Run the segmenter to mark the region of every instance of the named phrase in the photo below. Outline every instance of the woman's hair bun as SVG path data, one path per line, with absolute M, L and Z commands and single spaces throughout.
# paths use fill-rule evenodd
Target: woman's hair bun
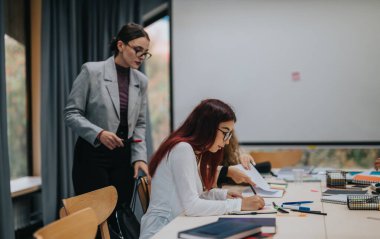
M 117 43 L 118 41 L 116 37 L 113 37 L 110 43 L 110 50 L 112 51 L 116 51 L 117 49 Z

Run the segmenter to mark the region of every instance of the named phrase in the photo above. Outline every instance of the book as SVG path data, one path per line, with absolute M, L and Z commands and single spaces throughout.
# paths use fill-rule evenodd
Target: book
M 369 185 L 372 183 L 376 183 L 380 182 L 380 172 L 376 171 L 369 171 L 361 173 L 360 173 L 353 176 L 352 183 Z
M 322 196 L 321 201 L 321 202 L 332 203 L 346 205 L 347 203 L 347 195 L 343 194 L 338 194 L 336 195 Z
M 288 185 L 281 184 L 269 183 L 271 189 L 284 190 L 286 190 L 287 186 Z
M 221 220 L 223 221 L 218 221 L 187 230 L 178 233 L 178 238 L 193 239 L 210 238 L 210 239 L 214 238 L 218 238 L 235 239 L 242 238 L 256 234 L 261 232 L 261 226 L 259 225 L 253 224 L 250 222 L 231 221 L 227 220 Z
M 246 237 L 243 239 L 269 239 L 273 238 L 273 234 L 267 233 L 258 233 L 258 234 L 251 236 Z
M 220 220 L 218 221 L 228 221 L 235 222 L 233 221 L 240 222 L 248 222 L 256 225 L 260 225 L 262 233 L 276 233 L 276 218 L 261 218 L 257 217 L 251 218 L 243 217 L 222 217 L 218 219 Z
M 328 189 L 325 191 L 321 193 L 324 195 L 338 195 L 340 194 L 349 195 L 366 194 L 367 192 L 360 189 Z

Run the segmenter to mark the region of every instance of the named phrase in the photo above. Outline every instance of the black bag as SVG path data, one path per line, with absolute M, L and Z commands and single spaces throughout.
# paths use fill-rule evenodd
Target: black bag
M 126 239 L 138 239 L 140 234 L 140 224 L 136 217 L 134 213 L 136 204 L 137 190 L 140 179 L 139 176 L 135 181 L 131 204 L 129 205 L 124 204 L 120 206 L 116 209 L 116 215 L 117 229 L 110 229 L 111 238 Z

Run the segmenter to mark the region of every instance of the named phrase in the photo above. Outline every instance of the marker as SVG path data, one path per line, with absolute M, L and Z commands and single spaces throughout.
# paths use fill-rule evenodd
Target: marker
M 296 201 L 292 202 L 285 202 L 281 204 L 283 205 L 298 205 L 302 204 L 313 203 L 313 201 Z
M 288 209 L 292 209 L 306 211 L 310 211 L 310 208 L 309 207 L 305 207 L 293 205 L 282 205 L 282 207 Z
M 299 210 L 291 209 L 291 211 L 299 212 L 313 214 L 321 215 L 325 215 L 326 217 L 327 213 L 325 213 L 318 211 L 305 211 Z
M 285 210 L 280 207 L 274 202 L 272 202 L 273 205 L 276 210 L 282 213 L 289 213 L 289 212 Z
M 142 139 L 133 139 L 132 142 L 134 143 L 138 143 L 142 142 Z

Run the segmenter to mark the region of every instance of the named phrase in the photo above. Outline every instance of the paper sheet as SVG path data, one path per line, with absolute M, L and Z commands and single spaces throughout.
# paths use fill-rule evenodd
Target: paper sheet
M 283 193 L 283 190 L 281 190 L 271 189 L 270 186 L 260 174 L 256 169 L 255 167 L 251 167 L 250 171 L 245 169 L 244 168 L 241 164 L 234 166 L 236 167 L 240 170 L 242 171 L 250 177 L 252 181 L 256 183 L 255 189 L 258 195 L 259 195 L 263 197 L 272 197 L 277 198 L 282 197 Z M 253 193 L 250 188 L 247 188 L 247 189 L 243 191 L 243 196 L 253 196 Z

